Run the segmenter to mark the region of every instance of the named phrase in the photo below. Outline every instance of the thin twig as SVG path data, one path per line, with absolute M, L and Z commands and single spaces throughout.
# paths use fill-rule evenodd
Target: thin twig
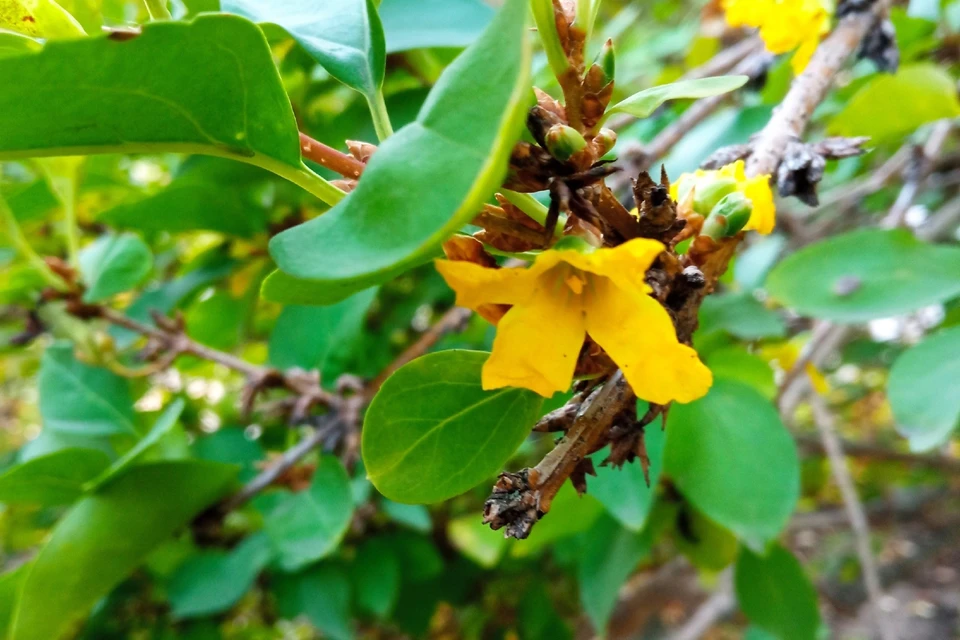
M 953 458 L 938 454 L 917 454 L 899 451 L 874 444 L 855 442 L 841 438 L 840 443 L 843 450 L 848 457 L 861 458 L 873 461 L 901 463 L 908 466 L 932 469 L 951 474 L 960 474 L 960 459 Z M 796 435 L 795 440 L 799 448 L 807 453 L 826 454 L 826 449 L 822 440 L 817 437 L 801 435 Z
M 809 396 L 813 417 L 824 446 L 834 479 L 840 490 L 850 523 L 869 601 L 874 611 L 874 619 L 877 635 L 884 640 L 896 640 L 891 627 L 887 622 L 885 613 L 880 604 L 883 594 L 876 563 L 871 548 L 870 531 L 864 507 L 860 500 L 846 460 L 833 416 L 820 395 L 814 393 Z
M 675 632 L 670 636 L 670 640 L 697 640 L 702 637 L 718 622 L 733 613 L 737 607 L 737 602 L 733 592 L 732 571 L 728 568 L 720 576 L 718 586 L 708 599 L 702 603 L 688 620 Z
M 913 159 L 913 165 L 910 172 L 910 178 L 901 190 L 896 200 L 887 214 L 879 225 L 884 228 L 892 228 L 901 227 L 906 224 L 906 216 L 920 190 L 926 182 L 943 145 L 951 132 L 953 124 L 951 120 L 944 120 L 934 125 L 925 144 L 917 149 L 918 154 Z
M 359 178 L 366 166 L 352 156 L 336 150 L 320 142 L 301 132 L 299 135 L 301 152 L 304 157 L 340 174 L 346 178 L 353 179 Z

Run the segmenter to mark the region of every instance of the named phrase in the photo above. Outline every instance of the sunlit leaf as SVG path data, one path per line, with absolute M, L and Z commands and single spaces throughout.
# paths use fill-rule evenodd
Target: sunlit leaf
M 625 113 L 640 118 L 648 117 L 660 106 L 669 100 L 682 99 L 696 99 L 720 95 L 740 88 L 750 79 L 746 76 L 740 75 L 733 75 L 685 80 L 663 85 L 655 86 L 639 92 L 613 105 L 606 110 L 605 117 L 615 113 Z

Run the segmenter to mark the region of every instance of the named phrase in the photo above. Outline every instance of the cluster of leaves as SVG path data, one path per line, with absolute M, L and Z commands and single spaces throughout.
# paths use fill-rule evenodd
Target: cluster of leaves
M 556 92 L 556 34 L 543 28 L 553 2 L 507 0 L 498 11 L 479 0 L 185 0 L 174 4 L 177 20 L 148 21 L 167 12 L 164 2 L 16 0 L 0 3 L 0 211 L 2 406 L 0 633 L 12 640 L 149 637 L 195 639 L 425 636 L 571 638 L 582 613 L 596 630 L 607 630 L 625 582 L 639 570 L 668 566 L 677 555 L 708 577 L 733 566 L 735 594 L 756 638 L 814 638 L 824 625 L 815 588 L 783 536 L 792 515 L 833 499 L 820 457 L 802 463 L 792 433 L 812 429 L 806 407 L 782 416 L 774 407 L 778 380 L 793 369 L 812 328 L 807 318 L 849 326 L 855 338 L 824 368 L 831 402 L 874 443 L 926 451 L 950 444 L 958 419 L 960 258 L 954 221 L 922 241 L 908 230 L 870 229 L 897 200 L 899 184 L 869 182 L 878 168 L 937 121 L 960 115 L 950 43 L 960 28 L 960 2 L 918 2 L 890 11 L 903 64 L 892 76 L 860 61 L 814 117 L 817 129 L 842 136 L 871 136 L 872 154 L 829 165 L 823 184 L 825 205 L 809 216 L 781 209 L 782 218 L 821 232 L 778 234 L 750 244 L 702 307 L 694 344 L 716 380 L 707 397 L 671 410 L 646 429 L 647 469 L 636 462 L 618 470 L 599 465 L 584 497 L 567 484 L 527 541 L 507 540 L 483 525 L 480 511 L 496 473 L 540 458 L 553 439 L 530 428 L 570 396 L 544 399 L 523 389 L 482 390 L 479 378 L 493 330 L 476 316 L 395 372 L 392 362 L 452 306 L 453 296 L 430 265 L 445 239 L 468 226 L 502 183 L 536 86 Z M 592 52 L 609 36 L 618 47 L 614 112 L 639 117 L 619 129 L 620 146 L 649 141 L 683 115 L 690 103 L 669 100 L 716 95 L 742 82 L 669 83 L 711 58 L 725 43 L 710 33 L 710 12 L 677 0 L 640 4 L 579 0 Z M 721 146 L 746 143 L 767 121 L 793 82 L 789 60 L 780 59 L 756 82 L 694 127 L 663 160 L 671 176 L 690 171 Z M 358 459 L 356 428 L 332 403 L 315 402 L 300 428 L 290 429 L 290 395 L 252 374 L 317 370 L 321 392 L 367 401 Z M 921 158 L 911 165 L 920 205 L 931 212 L 958 206 L 949 166 Z M 332 437 L 234 508 L 222 508 L 312 430 Z M 362 141 L 381 145 L 347 157 L 363 176 L 338 175 L 301 145 L 300 130 L 336 149 Z M 873 466 L 868 491 L 944 483 L 944 477 Z M 143 355 L 144 331 L 166 335 L 165 349 Z M 545 51 L 536 53 L 527 20 L 532 3 Z M 859 203 L 840 198 L 856 182 L 870 185 Z M 186 336 L 218 357 L 176 347 Z M 879 337 L 879 326 L 898 317 L 895 336 Z M 251 395 L 263 399 L 251 418 Z

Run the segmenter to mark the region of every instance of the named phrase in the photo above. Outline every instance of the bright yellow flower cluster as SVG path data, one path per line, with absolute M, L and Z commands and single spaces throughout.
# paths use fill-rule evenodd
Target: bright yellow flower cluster
M 482 388 L 523 387 L 546 397 L 569 389 L 586 333 L 597 342 L 620 368 L 637 396 L 652 403 L 689 402 L 706 394 L 713 377 L 692 348 L 679 343 L 673 323 L 664 308 L 648 294 L 651 290 L 644 280 L 645 273 L 664 248 L 658 241 L 636 238 L 614 248 L 598 249 L 589 254 L 567 249 L 543 251 L 529 268 L 487 268 L 470 262 L 439 260 L 435 266 L 457 294 L 457 305 L 475 309 L 487 304 L 513 304 L 498 324 L 492 352 L 482 371 Z
M 805 68 L 818 44 L 821 36 L 829 31 L 832 8 L 830 0 L 721 0 L 728 24 L 735 27 L 749 26 L 759 28 L 759 33 L 769 51 L 773 53 L 783 53 L 797 49 L 791 62 L 795 73 L 799 74 Z
M 752 202 L 753 210 L 749 221 L 744 230 L 754 230 L 762 234 L 768 234 L 773 231 L 775 224 L 775 206 L 768 174 L 747 179 L 743 160 L 738 161 L 725 166 L 718 170 L 696 170 L 695 172 L 682 174 L 671 186 L 671 198 L 678 201 L 685 197 L 689 190 L 697 188 L 697 184 L 720 178 L 730 178 L 736 182 L 736 189 Z M 700 212 L 705 215 L 710 212 Z

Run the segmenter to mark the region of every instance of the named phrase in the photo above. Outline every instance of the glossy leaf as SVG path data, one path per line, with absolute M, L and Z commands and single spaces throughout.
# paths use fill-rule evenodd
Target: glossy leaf
M 752 623 L 781 640 L 813 640 L 818 637 L 820 621 L 816 592 L 796 558 L 787 550 L 776 543 L 765 556 L 758 555 L 746 548 L 742 549 L 736 566 L 735 579 L 736 593 L 742 610 Z
M 321 374 L 321 379 L 331 382 L 343 371 L 344 360 L 348 357 L 363 329 L 363 321 L 377 293 L 376 287 L 356 294 L 339 303 L 327 307 L 305 306 L 288 306 L 283 309 L 270 335 L 269 348 L 270 363 L 279 368 L 299 367 L 308 370 L 317 369 Z
M 762 338 L 783 337 L 786 333 L 786 325 L 783 319 L 775 312 L 766 308 L 751 293 L 728 293 L 730 294 L 708 296 L 704 301 L 700 311 L 701 331 L 708 332 L 721 330 L 744 340 L 754 340 Z
M 897 430 L 908 439 L 912 450 L 919 451 L 929 450 L 941 445 L 949 439 L 960 418 L 960 395 L 956 391 L 960 382 L 960 327 L 953 327 L 930 337 L 907 351 L 898 358 L 890 370 L 888 385 L 888 397 L 896 422 Z
M 392 53 L 414 49 L 436 47 L 466 47 L 478 37 L 493 17 L 494 11 L 481 0 L 381 0 L 379 11 L 386 37 L 386 52 Z
M 385 64 L 385 47 L 383 30 L 374 0 L 286 0 L 279 2 L 268 0 L 222 0 L 221 7 L 223 11 L 242 15 L 256 22 L 276 23 L 285 29 L 317 60 L 330 75 L 353 89 L 370 96 L 374 95 L 383 83 Z
M 0 29 L 0 58 L 19 55 L 32 52 L 36 52 L 42 49 L 42 44 L 37 40 L 32 37 L 11 31 L 7 31 Z
M 75 358 L 72 345 L 68 343 L 57 343 L 47 349 L 42 358 L 38 382 L 40 397 L 40 411 L 46 428 L 54 431 L 86 436 L 96 436 L 118 434 L 136 434 L 130 393 L 127 381 L 106 369 L 83 364 Z
M 644 444 L 650 461 L 649 474 L 650 482 L 648 486 L 639 461 L 627 463 L 620 470 L 610 466 L 600 466 L 605 452 L 595 462 L 597 477 L 589 479 L 589 492 L 601 502 L 611 515 L 629 530 L 638 531 L 643 529 L 657 494 L 657 489 L 663 466 L 665 435 L 660 418 L 644 429 Z
M 386 381 L 367 411 L 362 432 L 362 453 L 368 477 L 382 494 L 398 502 L 431 503 L 458 495 L 497 473 L 528 435 L 537 417 L 542 398 L 529 391 L 512 387 L 486 392 L 481 387 L 481 369 L 489 354 L 482 352 L 451 350 L 424 356 L 404 366 Z
M 17 32 L 33 37 L 49 38 L 82 37 L 84 32 L 81 26 L 66 10 L 53 0 L 3 0 L 0 4 L 0 28 Z
M 229 552 L 217 550 L 202 551 L 185 562 L 172 577 L 167 589 L 173 617 L 180 619 L 218 614 L 228 610 L 251 588 L 258 574 L 270 560 L 271 550 L 265 534 L 259 533 L 248 537 Z
M 267 514 L 264 523 L 264 529 L 276 554 L 279 565 L 286 571 L 296 571 L 330 554 L 345 534 L 353 513 L 353 505 L 348 476 L 339 460 L 332 456 L 324 456 L 318 466 L 308 489 L 288 496 Z
M 907 313 L 928 305 L 939 303 L 960 295 L 960 248 L 953 246 L 941 246 L 922 243 L 905 230 L 862 230 L 841 235 L 811 245 L 784 259 L 769 275 L 766 286 L 771 296 L 801 314 L 842 323 L 855 323 Z
M 101 451 L 95 449 L 75 448 L 67 448 L 23 462 L 9 469 L 0 476 L 0 502 L 7 504 L 34 504 L 48 506 L 68 504 L 79 498 L 82 494 L 84 484 L 102 472 L 110 463 L 109 457 Z
M 91 490 L 96 490 L 120 475 L 139 460 L 150 449 L 158 443 L 164 436 L 168 434 L 175 425 L 185 407 L 185 403 L 182 398 L 178 398 L 167 407 L 157 419 L 150 431 L 129 450 L 100 475 L 90 482 L 86 489 Z
M 655 86 L 639 92 L 617 103 L 606 110 L 605 117 L 615 113 L 625 113 L 640 118 L 645 118 L 649 116 L 664 103 L 670 100 L 681 99 L 697 99 L 724 94 L 742 87 L 748 80 L 748 76 L 734 75 L 685 80 L 663 85 Z
M 10 640 L 48 640 L 59 637 L 74 619 L 84 614 L 105 594 L 134 570 L 151 550 L 188 522 L 196 514 L 221 496 L 236 473 L 233 468 L 215 463 L 184 461 L 139 465 L 100 492 L 81 499 L 56 526 L 50 538 L 37 555 L 24 581 L 13 617 Z
M 261 164 L 299 168 L 301 164 L 296 123 L 263 34 L 254 24 L 236 16 L 206 15 L 188 23 L 164 22 L 146 25 L 141 36 L 122 42 L 102 37 L 50 43 L 39 54 L 0 59 L 0 84 L 6 88 L 0 95 L 0 158 L 170 151 L 201 153 Z M 22 78 L 37 78 L 43 81 L 23 83 Z
M 350 610 L 350 585 L 348 577 L 340 567 L 333 565 L 321 565 L 295 575 L 281 575 L 277 577 L 274 590 L 280 615 L 288 619 L 293 619 L 303 615 L 327 637 L 337 640 L 351 640 L 354 635 L 351 627 Z
M 506 548 L 510 541 L 500 532 L 494 531 L 484 522 L 482 513 L 473 513 L 450 520 L 447 525 L 447 536 L 451 544 L 462 553 L 485 569 L 492 569 L 498 564 Z
M 716 378 L 726 378 L 744 383 L 754 388 L 769 400 L 773 400 L 777 394 L 777 386 L 773 369 L 767 361 L 741 347 L 729 347 L 712 352 L 706 359 L 706 364 Z
M 91 303 L 105 300 L 116 294 L 134 288 L 144 280 L 152 268 L 152 255 L 148 246 L 138 236 L 131 234 L 109 234 L 99 238 L 80 253 L 79 260 L 82 279 L 87 288 L 83 296 L 83 301 Z
M 273 237 L 269 249 L 286 279 L 275 274 L 265 282 L 264 296 L 277 301 L 302 303 L 312 297 L 316 304 L 335 302 L 352 293 L 384 281 L 439 254 L 439 244 L 469 220 L 503 180 L 510 151 L 519 134 L 529 96 L 528 72 L 530 51 L 526 31 L 526 1 L 508 0 L 484 34 L 449 66 L 434 87 L 416 121 L 408 125 L 382 144 L 370 161 L 356 189 L 345 200 L 320 217 Z M 299 279 L 308 293 L 294 296 Z
M 789 519 L 799 497 L 799 463 L 795 446 L 773 406 L 756 391 L 738 382 L 717 379 L 707 396 L 691 404 L 672 406 L 668 422 L 664 469 L 684 496 L 698 509 L 718 524 L 731 530 L 747 543 L 756 546 L 776 537 Z
M 846 136 L 868 136 L 874 144 L 881 143 L 911 132 L 923 124 L 944 118 L 952 118 L 960 115 L 960 102 L 957 97 L 954 79 L 946 71 L 931 63 L 902 65 L 895 75 L 877 74 L 858 91 L 846 104 L 843 110 L 833 118 L 829 126 L 831 133 Z M 903 100 L 896 109 L 889 108 L 890 96 L 909 96 L 909 100 Z
M 540 520 L 530 533 L 529 537 L 520 544 L 516 544 L 510 550 L 512 556 L 527 557 L 534 555 L 562 540 L 569 539 L 590 529 L 606 513 L 600 502 L 589 493 L 579 496 L 570 483 L 566 483 L 558 492 L 550 507 L 550 516 Z

